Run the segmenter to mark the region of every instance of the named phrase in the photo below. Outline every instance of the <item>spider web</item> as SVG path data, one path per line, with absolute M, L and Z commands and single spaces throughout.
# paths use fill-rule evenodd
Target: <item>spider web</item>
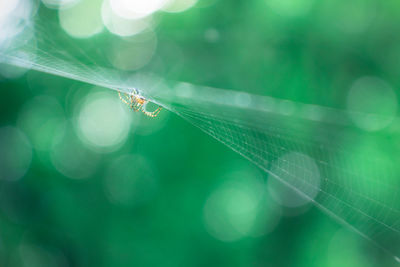
M 40 25 L 27 23 L 25 30 L 0 48 L 0 61 L 15 66 L 26 68 L 108 88 L 128 92 L 133 87 L 138 88 L 145 97 L 177 114 L 192 124 L 213 137 L 255 164 L 272 178 L 276 179 L 312 202 L 331 217 L 352 229 L 398 259 L 400 252 L 400 214 L 399 169 L 396 163 L 400 153 L 393 146 L 390 133 L 383 132 L 369 133 L 360 130 L 353 126 L 350 112 L 314 105 L 308 105 L 267 97 L 252 95 L 247 93 L 210 88 L 177 82 L 167 82 L 151 74 L 133 74 L 120 72 L 104 67 L 102 63 L 94 64 L 94 60 L 78 45 L 73 40 L 69 40 L 61 33 Z M 310 177 L 316 175 L 302 157 L 284 157 L 293 152 L 312 158 L 318 168 L 320 181 L 317 185 Z M 357 114 L 357 116 L 368 116 L 368 114 Z
M 272 108 L 265 110 L 253 106 L 247 107 L 238 107 L 233 105 L 204 102 L 197 102 L 196 96 L 191 96 L 190 100 L 185 99 L 169 105 L 169 108 L 205 132 L 212 136 L 255 164 L 268 174 L 271 178 L 276 179 L 311 201 L 319 208 L 338 221 L 344 224 L 393 255 L 398 255 L 400 236 L 400 217 L 398 169 L 392 158 L 397 158 L 398 152 L 393 148 L 388 156 L 387 151 L 391 143 L 385 135 L 365 133 L 349 127 L 345 116 L 340 124 L 336 123 L 335 110 L 295 103 L 290 103 L 296 105 L 290 115 L 283 115 L 281 110 Z M 288 161 L 285 155 L 294 152 L 304 154 L 314 159 L 320 174 L 321 181 L 319 185 L 309 178 L 315 175 L 303 158 L 290 158 L 294 161 Z M 283 103 L 287 105 L 287 101 L 257 96 L 249 96 L 266 105 L 279 106 Z M 225 92 L 224 102 L 235 103 L 234 100 L 244 96 L 239 93 Z M 377 156 L 372 156 L 362 147 L 366 145 L 373 146 L 373 151 L 383 151 Z M 325 113 L 325 117 L 317 117 L 308 111 L 316 109 Z M 210 95 L 212 89 L 205 89 L 204 94 Z M 336 111 L 343 115 L 343 111 Z M 315 191 L 319 192 L 315 198 Z M 365 140 L 357 142 L 360 138 Z

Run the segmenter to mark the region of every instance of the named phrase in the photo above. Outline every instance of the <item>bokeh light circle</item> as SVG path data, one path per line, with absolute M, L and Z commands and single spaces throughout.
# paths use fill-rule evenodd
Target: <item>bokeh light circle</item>
M 153 31 L 149 30 L 140 34 L 132 36 L 123 40 L 118 40 L 117 42 L 113 42 L 110 46 L 110 53 L 106 56 L 108 56 L 109 60 L 113 66 L 119 69 L 129 71 L 137 70 L 143 67 L 150 62 L 155 53 L 157 45 L 157 36 Z
M 350 36 L 365 33 L 374 22 L 376 19 L 379 12 L 376 5 L 376 2 L 372 1 L 358 0 L 353 0 L 344 5 L 337 1 L 322 1 L 319 10 L 320 22 L 327 34 L 331 31 L 332 37 L 336 40 L 344 38 L 338 38 L 338 34 L 344 33 Z M 338 14 L 340 14 L 340 19 L 336 19 Z
M 314 200 L 320 191 L 320 174 L 318 166 L 316 164 L 314 159 L 304 154 L 296 152 L 291 152 L 284 155 L 274 162 L 273 163 L 270 170 L 271 174 L 268 180 L 267 186 L 269 194 L 276 202 L 285 207 L 294 208 L 303 206 Z M 301 195 L 293 189 L 278 180 L 279 179 L 286 182 L 303 193 L 308 197 Z
M 8 126 L 0 128 L 0 180 L 15 180 L 19 179 L 25 175 L 29 168 L 31 163 L 32 155 L 32 148 L 30 143 L 25 134 L 15 127 Z
M 354 82 L 347 96 L 347 107 L 350 112 L 350 115 L 355 124 L 362 129 L 369 131 L 377 131 L 389 125 L 395 117 L 398 107 L 397 97 L 392 87 L 382 80 L 376 77 L 363 77 Z
M 326 263 L 323 265 L 328 267 L 341 266 L 378 266 L 375 264 L 373 264 L 372 257 L 370 259 L 365 253 L 367 247 L 362 241 L 359 236 L 352 232 L 346 229 L 342 229 L 336 232 L 336 233 L 330 241 L 329 244 L 326 257 Z
M 166 4 L 167 0 L 145 0 L 147 1 L 139 0 L 110 0 L 111 7 L 116 14 L 121 17 L 128 19 L 137 19 L 145 17 L 159 10 Z
M 70 36 L 78 38 L 88 38 L 96 34 L 100 33 L 103 29 L 103 24 L 101 16 L 101 10 L 102 0 L 81 0 L 80 2 L 73 6 L 69 8 L 59 10 L 59 21 L 61 26 Z
M 60 126 L 67 129 L 59 130 L 54 139 L 50 155 L 51 155 L 51 160 L 53 165 L 60 173 L 69 178 L 78 179 L 86 178 L 92 175 L 96 171 L 99 158 L 95 153 L 87 149 L 78 139 L 69 123 L 66 123 L 66 125 Z
M 265 185 L 259 172 L 249 168 L 244 168 L 227 175 L 231 178 L 226 181 L 210 194 L 204 206 L 203 215 L 205 226 L 210 235 L 221 241 L 230 242 L 246 237 L 258 236 L 271 231 L 276 225 L 280 217 L 279 213 L 275 210 L 271 204 L 266 202 Z
M 227 188 L 217 192 L 210 196 L 206 203 L 204 210 L 204 216 L 207 228 L 209 233 L 218 239 L 224 241 L 234 241 L 244 236 L 250 231 L 252 224 L 256 217 L 255 210 L 257 203 L 257 201 L 251 193 L 237 188 Z
M 152 26 L 152 20 L 151 16 L 145 18 L 137 19 L 128 19 L 118 16 L 113 10 L 110 6 L 109 1 L 104 1 L 102 7 L 102 19 L 105 26 L 108 30 L 114 34 L 125 37 L 134 35 L 139 33 Z
M 214 43 L 218 42 L 220 38 L 220 34 L 218 30 L 214 28 L 210 28 L 205 31 L 204 36 L 205 40 L 210 43 Z
M 93 93 L 89 94 L 79 109 L 76 120 L 76 124 L 79 136 L 84 143 L 97 150 L 104 152 L 112 151 L 116 149 L 125 142 L 130 129 L 131 121 L 129 111 L 121 102 L 117 95 L 104 92 L 99 93 Z

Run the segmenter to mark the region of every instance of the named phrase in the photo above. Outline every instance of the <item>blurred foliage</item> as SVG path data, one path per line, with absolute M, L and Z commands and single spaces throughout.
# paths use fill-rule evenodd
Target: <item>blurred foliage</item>
M 130 112 L 121 104 L 129 118 L 117 125 L 121 131 L 117 140 L 105 150 L 89 141 L 92 129 L 98 127 L 106 132 L 109 123 L 117 119 L 114 113 L 101 113 L 102 105 L 96 102 L 100 94 L 106 94 L 112 106 L 119 97 L 104 89 L 32 71 L 12 79 L 7 78 L 11 67 L 1 66 L 3 77 L 0 81 L 0 154 L 13 160 L 0 166 L 0 171 L 22 168 L 28 163 L 29 168 L 24 176 L 0 179 L 0 266 L 393 266 L 394 260 L 365 240 L 339 225 L 310 204 L 295 208 L 281 207 L 267 196 L 270 206 L 264 214 L 277 219 L 262 235 L 248 231 L 234 236 L 233 240 L 225 240 L 211 230 L 205 215 L 208 201 L 232 180 L 261 176 L 264 182 L 268 179 L 246 160 L 173 114 L 164 110 L 158 118 L 152 119 Z M 153 15 L 154 31 L 142 33 L 133 37 L 121 38 L 104 30 L 90 38 L 65 43 L 65 48 L 77 45 L 99 64 L 117 65 L 124 70 L 152 71 L 166 79 L 241 91 L 345 109 L 347 95 L 353 84 L 362 77 L 372 76 L 384 81 L 397 94 L 400 83 L 400 38 L 395 34 L 400 24 L 400 4 L 396 1 L 359 0 L 355 1 L 273 0 L 239 1 L 200 0 L 195 6 L 181 13 L 157 13 Z M 80 111 L 89 102 L 101 109 L 98 114 L 109 115 L 102 126 L 91 124 L 86 132 L 79 125 Z M 38 13 L 46 23 L 58 27 L 58 12 L 41 4 Z M 123 65 L 140 61 L 149 47 L 146 41 L 156 37 L 155 51 L 140 65 Z M 235 219 L 243 220 L 228 213 L 226 229 L 235 228 Z M 231 206 L 239 207 L 246 196 L 232 200 Z M 130 62 L 114 63 L 119 54 Z M 54 39 L 66 34 L 60 29 L 54 33 Z M 8 143 L 11 134 L 20 147 Z M 275 206 L 280 210 L 279 216 L 272 212 Z

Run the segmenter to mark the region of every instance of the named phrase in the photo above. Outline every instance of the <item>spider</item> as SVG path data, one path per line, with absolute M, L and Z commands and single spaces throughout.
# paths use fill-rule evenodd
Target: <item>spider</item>
M 138 111 L 142 111 L 145 115 L 152 118 L 158 116 L 158 115 L 162 109 L 160 106 L 155 110 L 151 112 L 145 110 L 145 106 L 149 101 L 144 98 L 144 97 L 140 95 L 137 89 L 132 89 L 130 93 L 129 94 L 125 93 L 121 94 L 120 90 L 119 92 L 118 90 L 119 97 L 123 103 L 124 103 L 130 107 L 130 108 L 136 112 Z

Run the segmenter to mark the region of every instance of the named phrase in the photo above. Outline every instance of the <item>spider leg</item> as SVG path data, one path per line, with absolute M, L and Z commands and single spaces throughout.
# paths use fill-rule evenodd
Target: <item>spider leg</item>
M 123 95 L 125 96 L 122 96 L 120 91 L 118 91 L 118 94 L 121 101 L 127 105 L 130 106 L 130 105 L 129 101 L 130 103 L 129 97 L 128 95 L 124 93 Z
M 141 109 L 144 114 L 149 117 L 153 117 L 151 118 L 157 117 L 160 112 L 162 109 L 163 108 L 159 106 L 157 109 L 151 112 L 147 111 L 143 108 L 143 107 L 142 105 L 142 109 Z

